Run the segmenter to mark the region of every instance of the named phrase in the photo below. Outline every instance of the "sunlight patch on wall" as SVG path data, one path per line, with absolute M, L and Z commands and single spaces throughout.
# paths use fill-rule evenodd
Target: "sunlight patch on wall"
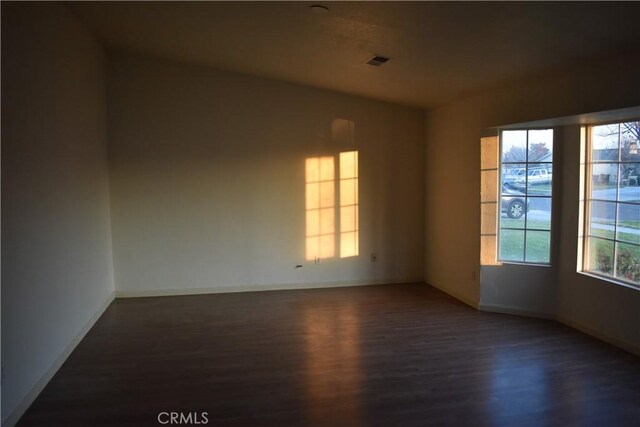
M 316 157 L 306 159 L 306 260 L 314 260 L 318 258 L 330 258 L 335 256 L 335 184 L 334 157 Z
M 358 151 L 342 152 L 337 158 L 339 166 L 336 175 L 335 164 L 336 158 L 329 156 L 307 158 L 305 162 L 306 177 L 305 210 L 306 214 L 305 253 L 306 260 L 316 261 L 334 257 L 338 249 L 340 258 L 359 256 L 359 212 L 358 171 Z
M 358 155 L 357 151 L 340 153 L 340 241 L 340 257 L 343 258 L 355 256 L 359 255 L 359 247 L 358 242 L 359 238 L 358 185 Z
M 498 204 L 498 161 L 499 141 L 497 136 L 485 137 L 481 139 L 481 229 L 481 244 L 480 265 L 501 265 L 497 260 L 497 221 L 499 213 Z

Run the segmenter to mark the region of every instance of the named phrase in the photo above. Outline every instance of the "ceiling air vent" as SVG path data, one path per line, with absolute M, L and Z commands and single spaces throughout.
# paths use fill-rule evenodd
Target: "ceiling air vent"
M 378 67 L 387 62 L 390 58 L 378 55 L 374 55 L 374 56 L 367 60 L 365 63 L 369 65 Z

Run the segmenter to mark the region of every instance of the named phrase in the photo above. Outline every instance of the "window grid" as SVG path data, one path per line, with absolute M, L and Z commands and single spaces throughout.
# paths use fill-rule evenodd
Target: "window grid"
M 582 270 L 600 276 L 638 287 L 640 283 L 619 276 L 618 254 L 619 244 L 640 248 L 637 243 L 619 238 L 618 224 L 620 205 L 639 206 L 638 203 L 620 200 L 620 193 L 622 178 L 622 166 L 626 164 L 638 164 L 640 159 L 622 159 L 623 149 L 621 123 L 603 123 L 596 126 L 589 126 L 586 133 L 587 148 L 585 152 L 586 157 L 584 197 L 585 220 L 583 226 L 583 234 L 586 238 L 582 242 Z M 615 160 L 603 159 L 593 160 L 593 135 L 594 127 L 607 125 L 618 125 L 616 147 L 617 155 Z M 592 197 L 594 176 L 593 165 L 607 165 L 616 164 L 615 199 L 608 199 L 596 198 Z M 614 212 L 612 225 L 613 229 L 612 237 L 600 236 L 592 233 L 592 211 L 594 202 L 614 204 Z M 610 274 L 599 270 L 590 265 L 592 245 L 591 239 L 607 241 L 612 243 L 612 269 Z
M 548 130 L 546 129 L 518 129 L 521 131 L 526 131 L 525 150 L 525 161 L 503 161 L 503 137 L 504 131 L 500 131 L 499 150 L 499 202 L 501 207 L 504 195 L 503 191 L 503 173 L 505 165 L 523 165 L 525 182 L 524 187 L 525 191 L 523 197 L 525 201 L 525 211 L 523 228 L 515 227 L 503 226 L 501 208 L 498 215 L 498 238 L 497 257 L 499 262 L 532 264 L 543 265 L 550 265 L 550 246 L 552 222 L 550 217 L 548 229 L 534 228 L 528 228 L 529 217 L 528 213 L 529 199 L 549 199 L 551 211 L 553 190 L 552 192 L 553 181 L 552 178 L 550 184 L 551 186 L 549 195 L 545 195 L 529 194 L 529 171 L 530 165 L 539 166 L 544 166 L 553 169 L 553 161 L 549 162 L 529 161 L 529 154 L 530 150 L 529 141 L 530 131 L 535 130 Z M 527 236 L 529 231 L 538 232 L 544 232 L 549 234 L 549 252 L 548 257 L 549 261 L 527 261 Z M 523 247 L 522 260 L 515 260 L 505 259 L 501 256 L 502 230 L 519 231 L 523 232 Z M 550 147 L 553 151 L 553 140 Z

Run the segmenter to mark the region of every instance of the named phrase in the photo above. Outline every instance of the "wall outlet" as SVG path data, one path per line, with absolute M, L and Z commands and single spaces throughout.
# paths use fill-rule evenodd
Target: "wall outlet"
M 371 253 L 371 262 L 377 262 L 377 258 L 378 258 L 376 253 Z

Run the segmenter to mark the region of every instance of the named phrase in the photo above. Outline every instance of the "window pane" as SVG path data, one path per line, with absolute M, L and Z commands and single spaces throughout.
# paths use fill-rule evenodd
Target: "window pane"
M 636 162 L 640 161 L 640 139 L 639 135 L 640 125 L 640 120 L 635 122 L 630 122 L 622 123 L 620 129 L 621 153 L 621 159 L 624 161 L 632 161 Z
M 551 226 L 551 198 L 546 197 L 540 198 L 536 197 L 528 198 L 527 228 L 550 230 Z
M 553 159 L 553 129 L 546 129 L 544 130 L 533 130 L 529 131 L 528 150 L 528 162 L 551 162 Z
M 501 213 L 500 228 L 524 228 L 525 224 L 526 208 L 526 198 L 522 196 L 501 197 Z
M 526 257 L 525 261 L 530 262 L 549 263 L 550 253 L 550 232 L 542 231 L 526 231 Z
M 589 220 L 588 229 L 591 235 L 608 238 L 612 240 L 589 237 L 587 248 L 587 257 L 585 269 L 613 276 L 617 278 L 640 284 L 640 182 L 640 150 L 638 136 L 640 122 L 627 122 L 614 124 L 592 127 L 590 153 L 593 164 L 589 166 L 592 174 L 590 178 L 592 198 L 609 201 L 590 200 L 585 218 Z
M 516 230 L 500 230 L 500 259 L 507 261 L 524 261 L 524 231 Z
M 516 131 L 502 131 L 502 163 L 511 162 L 526 162 L 526 150 L 527 130 L 518 130 Z
M 527 193 L 531 195 L 539 195 L 550 196 L 552 192 L 552 164 L 531 164 L 528 166 L 527 187 Z M 521 186 L 524 187 L 524 181 Z
M 618 195 L 618 200 L 631 202 L 640 203 L 640 163 L 620 163 L 620 181 Z
M 613 274 L 613 256 L 614 244 L 612 241 L 595 238 L 589 238 L 588 243 L 588 248 L 589 256 L 587 270 L 601 273 L 611 275 Z
M 593 162 L 597 162 L 618 161 L 619 124 L 609 124 L 611 125 L 593 126 L 591 134 L 591 156 Z
M 606 163 L 602 164 L 592 164 L 591 198 L 605 200 L 616 200 L 616 193 L 618 170 L 618 165 L 614 163 Z
M 525 162 L 520 164 L 508 164 L 502 166 L 502 183 L 501 187 L 503 193 L 507 192 L 509 195 L 508 190 L 516 190 L 516 182 L 524 182 L 526 174 L 526 166 Z M 520 190 L 524 190 L 521 187 Z
M 622 243 L 618 243 L 616 249 L 616 277 L 637 283 L 640 283 L 640 246 L 636 245 Z
M 499 256 L 500 261 L 513 261 L 543 263 L 549 263 L 549 240 L 551 224 L 552 164 L 553 156 L 553 129 L 533 130 L 506 131 L 502 132 L 501 149 L 501 174 Z M 537 230 L 545 230 L 531 235 L 534 240 L 526 247 L 533 252 L 525 256 L 525 234 Z
M 617 226 L 616 229 L 617 235 L 616 239 L 638 244 L 640 244 L 640 205 L 621 203 L 618 206 Z
M 594 236 L 610 238 L 614 238 L 614 230 L 616 207 L 616 202 L 605 202 L 593 201 L 591 204 L 591 217 L 589 233 Z

